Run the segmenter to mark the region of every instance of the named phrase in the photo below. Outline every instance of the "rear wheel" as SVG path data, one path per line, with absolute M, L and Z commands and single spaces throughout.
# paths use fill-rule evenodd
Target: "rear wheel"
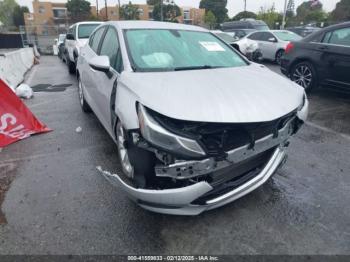
M 78 79 L 78 87 L 79 99 L 81 107 L 83 111 L 83 112 L 87 113 L 92 111 L 90 107 L 86 101 L 84 97 L 84 94 L 83 87 L 80 77 Z
M 291 71 L 291 80 L 298 84 L 304 88 L 306 92 L 310 92 L 311 90 L 317 86 L 317 77 L 316 72 L 313 65 L 311 63 L 307 62 L 301 62 L 293 66 L 293 67 Z
M 148 185 L 151 185 L 154 180 L 154 174 L 155 158 L 154 154 L 148 151 L 139 148 L 129 141 L 127 133 L 123 127 L 119 119 L 116 128 L 116 135 L 119 160 L 124 174 L 135 183 L 136 186 L 144 188 Z
M 281 65 L 281 59 L 285 52 L 284 50 L 280 50 L 276 53 L 276 57 L 275 60 L 278 65 Z

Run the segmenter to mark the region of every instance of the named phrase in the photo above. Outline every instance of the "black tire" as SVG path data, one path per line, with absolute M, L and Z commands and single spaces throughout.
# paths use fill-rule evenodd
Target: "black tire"
M 121 122 L 118 120 L 115 131 L 117 143 L 118 152 L 118 156 L 123 172 L 127 177 L 133 181 L 136 187 L 144 188 L 150 186 L 154 185 L 155 174 L 154 169 L 156 160 L 155 155 L 151 152 L 145 150 L 138 147 L 133 144 L 130 137 L 128 137 L 127 133 L 123 127 Z M 125 163 L 128 161 L 132 168 L 132 172 L 130 172 Z M 120 139 L 120 136 L 123 137 L 123 140 Z
M 83 112 L 88 113 L 92 112 L 91 108 L 87 102 L 86 101 L 84 96 L 84 92 L 82 84 L 80 77 L 78 79 L 78 89 L 79 101 Z
M 315 68 L 310 62 L 305 61 L 297 63 L 293 66 L 291 70 L 290 75 L 291 80 L 303 87 L 307 93 L 311 92 L 312 89 L 316 88 L 318 84 L 318 80 L 317 75 Z
M 279 65 L 281 65 L 281 59 L 285 52 L 284 50 L 279 50 L 276 54 L 275 58 L 275 62 Z
M 71 62 L 69 58 L 67 58 L 67 62 L 68 70 L 70 74 L 75 74 L 76 72 L 76 67 L 74 62 Z

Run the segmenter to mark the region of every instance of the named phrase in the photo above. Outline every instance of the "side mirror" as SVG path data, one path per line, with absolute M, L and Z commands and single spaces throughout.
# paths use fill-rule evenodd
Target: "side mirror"
M 107 56 L 97 56 L 93 58 L 89 61 L 89 63 L 90 67 L 95 70 L 107 73 L 110 71 L 110 64 L 109 57 Z
M 273 37 L 272 37 L 267 40 L 270 42 L 277 42 L 277 39 Z
M 73 34 L 69 33 L 66 35 L 66 39 L 69 40 L 75 40 L 75 38 Z

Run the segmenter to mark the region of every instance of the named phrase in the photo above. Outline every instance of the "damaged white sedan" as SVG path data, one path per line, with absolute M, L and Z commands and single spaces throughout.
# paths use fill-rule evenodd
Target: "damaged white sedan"
M 169 214 L 194 215 L 229 203 L 249 193 L 267 181 L 285 161 L 289 137 L 297 132 L 307 117 L 308 103 L 303 88 L 262 66 L 249 61 L 227 44 L 205 29 L 181 24 L 138 21 L 107 22 L 96 29 L 83 49 L 78 60 L 77 70 L 80 103 L 84 111 L 92 110 L 115 141 L 118 149 L 121 166 L 124 174 L 114 174 L 103 172 L 108 180 L 122 188 L 142 207 L 152 211 Z

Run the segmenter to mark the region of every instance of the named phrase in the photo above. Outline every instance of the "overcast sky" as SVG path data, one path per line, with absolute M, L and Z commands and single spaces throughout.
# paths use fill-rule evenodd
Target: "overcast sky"
M 282 11 L 284 6 L 284 0 L 247 0 L 247 10 L 255 12 L 259 10 L 261 6 L 270 7 L 274 3 L 278 11 Z M 229 16 L 233 16 L 244 9 L 244 0 L 228 0 L 228 4 L 227 7 L 229 11 Z M 175 0 L 175 3 L 180 6 L 185 6 L 198 7 L 200 0 Z M 326 11 L 330 11 L 334 9 L 336 4 L 340 0 L 321 0 Z M 27 5 L 31 11 L 32 9 L 32 0 L 15 0 L 21 5 Z M 107 0 L 107 5 L 116 5 L 119 0 Z M 132 3 L 139 4 L 145 3 L 147 0 L 132 0 Z M 306 0 L 295 0 L 296 7 Z M 62 2 L 67 2 L 64 0 L 43 0 L 41 1 Z M 96 5 L 96 0 L 88 0 L 92 5 Z M 99 0 L 99 6 L 104 5 L 104 0 Z M 128 3 L 130 0 L 121 0 L 121 3 Z

